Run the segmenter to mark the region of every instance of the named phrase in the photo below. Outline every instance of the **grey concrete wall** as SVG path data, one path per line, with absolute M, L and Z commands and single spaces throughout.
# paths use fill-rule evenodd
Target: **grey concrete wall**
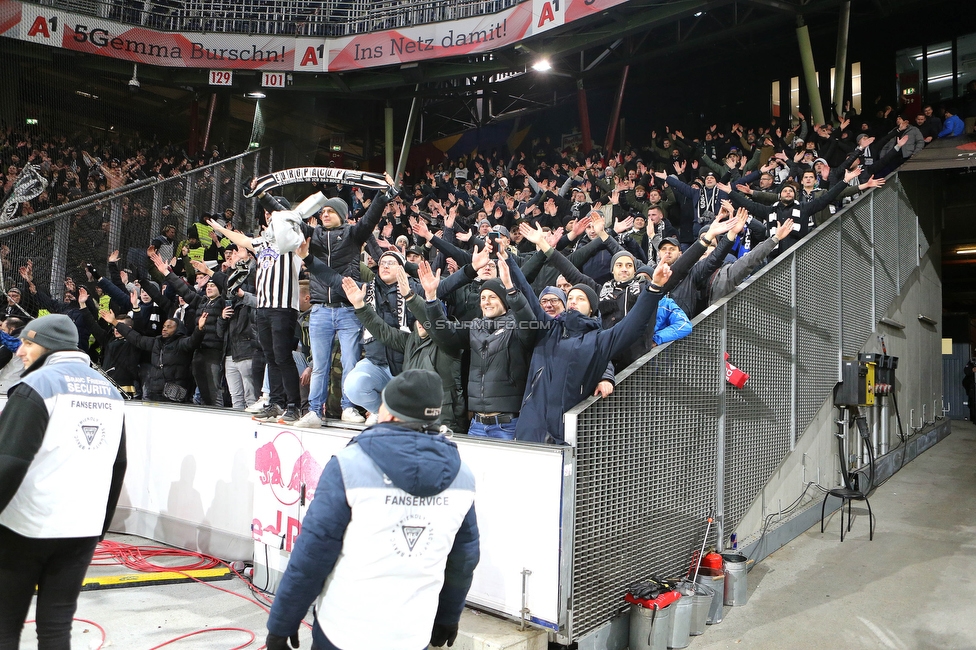
M 942 313 L 942 288 L 934 253 L 939 250 L 940 242 L 937 236 L 932 246 L 927 248 L 920 264 L 884 316 L 906 326 L 903 330 L 879 323 L 861 352 L 881 352 L 880 336 L 884 336 L 888 354 L 899 357 L 899 366 L 896 372 L 896 394 L 906 435 L 911 433 L 910 426 L 921 427 L 923 408 L 926 422 L 931 423 L 941 414 L 942 384 L 942 366 L 940 322 L 933 326 L 918 319 L 920 314 L 939 321 Z M 796 447 L 786 458 L 746 513 L 736 531 L 740 544 L 748 544 L 759 539 L 766 517 L 786 509 L 803 496 L 789 516 L 770 518 L 769 529 L 775 528 L 807 508 L 820 506 L 824 493 L 809 483 L 813 483 L 829 489 L 842 484 L 835 436 L 837 412 L 829 396 L 825 396 L 824 404 L 813 421 L 798 440 Z M 890 447 L 894 447 L 898 441 L 895 408 L 889 408 Z M 878 409 L 869 409 L 869 427 L 880 414 Z

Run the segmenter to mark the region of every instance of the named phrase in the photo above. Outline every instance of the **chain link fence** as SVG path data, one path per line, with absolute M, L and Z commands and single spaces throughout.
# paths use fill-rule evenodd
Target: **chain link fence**
M 891 177 L 885 187 L 869 192 L 748 280 L 738 291 L 697 317 L 691 336 L 655 350 L 622 375 L 611 398 L 585 402 L 567 413 L 567 439 L 576 445 L 576 499 L 574 521 L 570 639 L 579 640 L 607 622 L 622 609 L 628 585 L 647 577 L 684 575 L 693 552 L 701 546 L 709 515 L 720 513 L 725 531 L 735 530 L 748 508 L 792 449 L 838 381 L 840 358 L 861 350 L 919 262 L 928 246 L 899 180 Z M 725 351 L 733 365 L 749 370 L 750 378 L 743 389 L 729 389 L 725 379 Z M 718 532 L 714 525 L 707 541 L 716 546 Z
M 34 283 L 38 289 L 55 297 L 63 296 L 63 280 L 67 275 L 80 280 L 85 278 L 84 265 L 88 261 L 104 272 L 109 254 L 115 250 L 120 251 L 120 266 L 136 269 L 145 265 L 145 250 L 166 224 L 176 226 L 177 243 L 185 238 L 187 228 L 206 214 L 222 213 L 228 208 L 234 210 L 234 225 L 246 231 L 253 229 L 256 201 L 244 199 L 239 188 L 252 177 L 272 172 L 273 150 L 265 148 L 249 152 L 160 181 L 145 181 L 112 190 L 3 224 L 0 228 L 0 279 L 4 289 L 23 283 L 18 269 L 30 260 L 33 264 Z

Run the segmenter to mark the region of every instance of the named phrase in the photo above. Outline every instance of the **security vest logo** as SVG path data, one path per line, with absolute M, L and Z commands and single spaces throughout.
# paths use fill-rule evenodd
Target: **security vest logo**
M 84 425 L 80 427 L 84 433 L 86 438 L 89 445 L 92 443 L 94 438 L 98 431 L 99 427 L 96 425 Z
M 410 551 L 413 551 L 416 544 L 426 527 L 420 526 L 404 526 L 401 527 L 405 539 Z
M 95 417 L 89 417 L 80 421 L 74 436 L 78 447 L 85 450 L 92 450 L 97 449 L 103 445 L 106 439 L 103 423 Z
M 410 558 L 423 556 L 428 549 L 432 540 L 432 523 L 420 514 L 411 514 L 400 520 L 391 531 L 391 540 L 395 551 L 399 556 Z

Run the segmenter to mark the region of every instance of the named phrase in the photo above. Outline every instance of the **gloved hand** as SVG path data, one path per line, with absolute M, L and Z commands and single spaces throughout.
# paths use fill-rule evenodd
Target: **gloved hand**
M 267 650 L 288 650 L 289 648 L 299 648 L 299 636 L 297 631 L 288 638 L 276 635 L 269 632 L 266 639 L 266 646 Z M 289 639 L 291 643 L 290 647 L 288 643 Z
M 430 646 L 441 647 L 445 645 L 452 647 L 458 633 L 458 624 L 448 625 L 439 624 L 435 622 L 433 628 L 430 642 Z M 271 650 L 270 645 L 268 650 Z

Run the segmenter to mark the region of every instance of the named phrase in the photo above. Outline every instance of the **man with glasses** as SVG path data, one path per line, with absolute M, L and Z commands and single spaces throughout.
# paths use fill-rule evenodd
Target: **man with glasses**
M 32 320 L 34 317 L 27 308 L 21 301 L 22 297 L 21 290 L 15 286 L 7 290 L 6 295 L 6 305 L 3 311 L 3 321 L 12 316 L 20 318 L 25 321 Z

